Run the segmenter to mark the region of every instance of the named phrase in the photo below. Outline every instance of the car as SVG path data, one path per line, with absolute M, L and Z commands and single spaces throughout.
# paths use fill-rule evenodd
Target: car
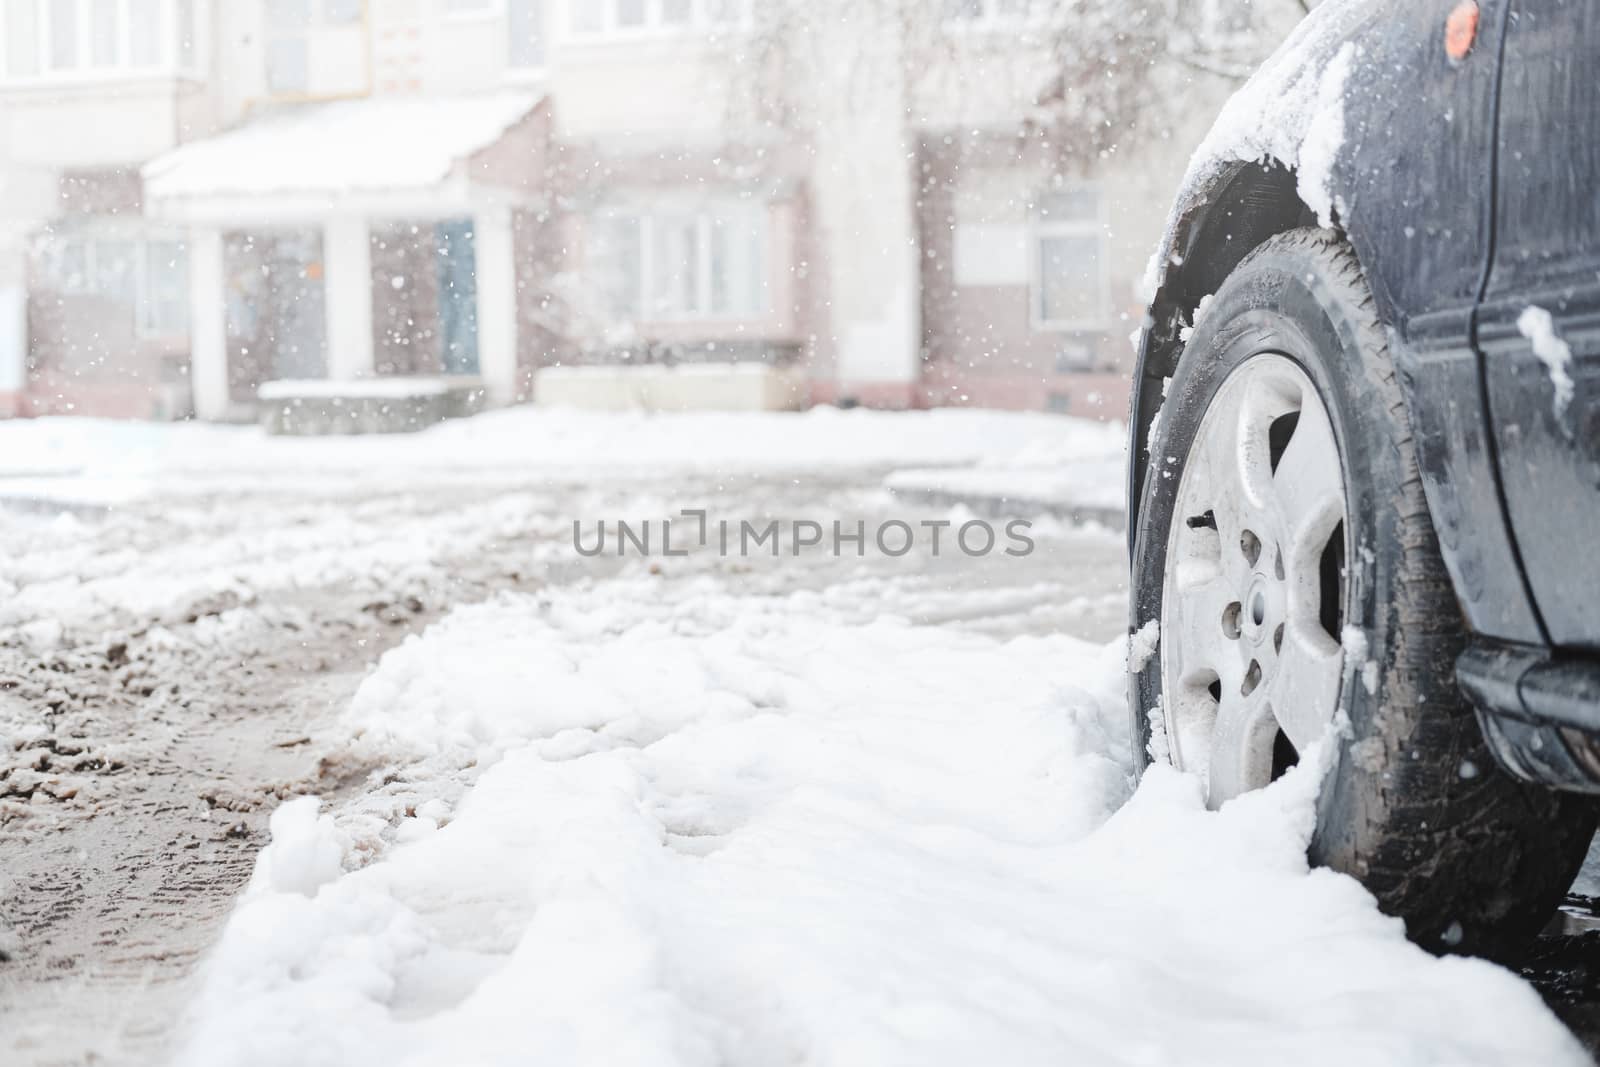
M 1137 762 L 1164 760 L 1201 778 L 1211 807 L 1264 787 L 1315 752 L 1323 778 L 1308 858 L 1357 877 L 1418 943 L 1433 950 L 1508 956 L 1527 943 L 1562 901 L 1593 839 L 1600 774 L 1600 94 L 1600 5 L 1583 0 L 1333 0 L 1318 7 L 1229 104 L 1190 165 L 1148 276 L 1130 419 L 1131 648 L 1130 691 Z

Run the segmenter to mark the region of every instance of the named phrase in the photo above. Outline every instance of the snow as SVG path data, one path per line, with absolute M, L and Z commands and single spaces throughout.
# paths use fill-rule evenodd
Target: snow
M 1179 335 L 1180 341 L 1187 344 L 1213 302 L 1214 294 L 1207 294 L 1201 297 L 1195 308 L 1191 323 L 1186 326 L 1180 328 Z
M 1275 785 L 1208 812 L 1198 780 L 1157 765 L 1129 797 L 1124 686 L 1127 640 L 1100 647 L 1058 636 L 1003 640 L 886 617 L 859 624 L 807 593 L 753 597 L 710 577 L 676 585 L 629 577 L 467 607 L 383 657 L 342 720 L 352 766 L 377 766 L 363 799 L 319 816 L 311 800 L 292 801 L 206 968 L 179 1064 L 607 1064 L 1258 1064 L 1587 1063 L 1584 1053 L 1523 982 L 1484 961 L 1434 958 L 1410 944 L 1354 880 L 1305 865 L 1321 757 L 1313 752 Z
M 1365 632 L 1355 625 L 1346 625 L 1341 632 L 1341 646 L 1345 654 L 1347 662 L 1358 665 L 1359 675 L 1368 694 L 1376 694 L 1380 676 L 1380 667 L 1377 661 L 1369 657 L 1369 642 Z
M 1124 508 L 1126 431 L 1121 423 L 1094 423 L 1078 420 L 1071 431 L 1018 443 L 1017 447 L 996 446 L 973 466 L 914 467 L 898 470 L 886 477 L 884 485 L 898 493 L 929 493 L 996 501 L 1019 507 L 1036 506 L 1054 510 L 1085 509 L 1104 512 L 1119 512 Z
M 1127 668 L 1128 674 L 1137 674 L 1142 672 L 1159 647 L 1159 620 L 1149 619 L 1131 636 Z
M 258 387 L 258 397 L 265 401 L 283 401 L 297 399 L 328 399 L 345 398 L 398 399 L 446 395 L 454 388 L 472 388 L 480 385 L 473 380 L 420 377 L 381 377 L 342 381 L 332 381 L 324 379 L 283 379 L 265 382 Z
M 1518 329 L 1522 336 L 1532 342 L 1534 354 L 1545 365 L 1553 390 L 1552 409 L 1557 420 L 1562 420 L 1575 392 L 1575 384 L 1570 373 L 1571 354 L 1570 347 L 1556 332 L 1552 316 L 1548 310 L 1537 306 L 1529 306 L 1522 311 L 1517 320 Z
M 1330 188 L 1331 170 L 1344 139 L 1343 95 L 1356 48 L 1342 38 L 1365 11 L 1359 0 L 1330 0 L 1316 6 L 1261 68 L 1228 101 L 1189 162 L 1163 238 L 1148 263 L 1138 288 L 1141 301 L 1152 302 L 1175 255 L 1176 223 L 1209 195 L 1216 182 L 1236 163 L 1274 160 L 1297 171 L 1297 190 L 1303 202 L 1317 214 L 1320 225 L 1331 226 L 1338 205 Z
M 337 879 L 342 874 L 341 863 L 348 844 L 329 816 L 320 814 L 317 798 L 307 796 L 288 801 L 275 810 L 269 826 L 275 847 L 263 852 L 253 876 L 253 885 L 267 893 L 286 893 L 312 897 L 321 886 Z
M 1333 227 L 1335 207 L 1342 209 L 1342 204 L 1336 204 L 1331 189 L 1332 169 L 1344 140 L 1343 92 L 1354 52 L 1354 45 L 1346 43 L 1329 63 L 1316 83 L 1316 100 L 1297 154 L 1297 190 L 1303 202 L 1315 212 L 1321 227 Z
M 182 620 L 194 607 L 218 600 L 246 604 L 276 591 L 337 585 L 374 590 L 445 580 L 440 561 L 532 533 L 549 540 L 530 550 L 529 566 L 552 565 L 545 556 L 569 545 L 573 500 L 556 509 L 549 494 L 559 487 L 646 482 L 669 486 L 697 476 L 725 484 L 780 474 L 813 479 L 831 472 L 872 481 L 910 466 L 985 467 L 972 492 L 1009 471 L 1083 459 L 1093 477 L 1082 484 L 1099 498 L 1120 500 L 1122 428 L 1058 415 L 946 410 L 899 413 L 821 408 L 802 414 L 609 414 L 518 408 L 456 420 L 411 435 L 312 439 L 268 436 L 257 427 L 143 423 L 64 418 L 0 421 L 0 515 L 12 520 L 0 530 L 0 629 L 50 618 L 80 636 L 136 618 Z M 426 494 L 468 494 L 458 507 L 379 516 L 358 501 L 372 493 Z M 79 512 L 108 515 L 110 524 L 57 529 L 58 514 Z M 145 509 L 156 510 L 175 533 L 155 536 L 143 523 Z M 697 502 L 697 496 L 659 501 L 658 519 Z M 260 506 L 237 501 L 241 486 L 270 498 Z
M 311 439 L 272 437 L 258 428 L 195 423 L 165 424 L 70 418 L 0 421 L 0 494 L 9 478 L 137 478 L 157 482 L 161 492 L 181 493 L 221 482 L 235 486 L 244 474 L 313 480 L 325 473 L 359 471 L 366 477 L 407 479 L 423 472 L 450 472 L 464 468 L 526 472 L 530 477 L 623 470 L 727 472 L 948 465 L 1039 466 L 1088 455 L 1102 457 L 1122 447 L 1121 427 L 1050 414 L 944 409 L 918 412 L 844 411 L 822 406 L 803 413 L 602 413 L 519 407 L 444 423 L 415 434 Z
M 540 370 L 540 376 L 607 379 L 623 374 L 654 373 L 670 373 L 691 377 L 761 377 L 782 370 L 776 365 L 760 362 L 720 363 L 707 363 L 645 364 L 602 364 L 547 367 Z
M 1170 742 L 1167 733 L 1164 711 L 1159 700 L 1145 713 L 1149 731 L 1149 739 L 1146 750 L 1148 756 L 1152 764 L 1171 765 L 1172 761 Z
M 317 193 L 426 188 L 445 180 L 460 161 L 492 144 L 533 110 L 541 95 L 523 91 L 503 91 L 479 95 L 447 97 L 394 96 L 308 105 L 268 115 L 206 139 L 185 144 L 147 163 L 142 169 L 146 199 L 153 202 L 201 196 L 284 192 Z

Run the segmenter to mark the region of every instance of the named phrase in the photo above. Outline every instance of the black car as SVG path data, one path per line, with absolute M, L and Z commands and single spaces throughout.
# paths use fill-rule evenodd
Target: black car
M 1499 954 L 1535 933 L 1563 897 L 1592 840 L 1600 781 L 1600 4 L 1585 0 L 1329 0 L 1230 104 L 1191 167 L 1152 271 L 1133 400 L 1129 500 L 1135 646 L 1155 649 L 1130 661 L 1136 749 L 1202 776 L 1212 805 L 1270 782 L 1314 750 L 1327 766 L 1309 856 L 1358 877 L 1423 946 Z

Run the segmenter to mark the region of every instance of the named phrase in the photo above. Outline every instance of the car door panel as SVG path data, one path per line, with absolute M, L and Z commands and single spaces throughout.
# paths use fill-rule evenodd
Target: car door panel
M 1461 60 L 1446 55 L 1443 32 L 1458 0 L 1418 0 L 1402 7 L 1375 5 L 1370 31 L 1361 34 L 1356 70 L 1346 95 L 1344 145 L 1334 178 L 1342 216 L 1391 331 L 1391 351 L 1408 405 L 1423 483 L 1444 559 L 1468 622 L 1478 632 L 1513 641 L 1543 641 L 1505 520 L 1473 335 L 1474 313 L 1492 255 L 1495 114 L 1494 107 L 1500 45 L 1509 0 L 1483 0 L 1472 50 Z
M 1567 649 L 1600 651 L 1600 6 L 1583 0 L 1513 0 L 1504 51 L 1496 175 L 1496 240 L 1493 267 L 1478 318 L 1478 338 L 1506 508 L 1523 567 L 1550 642 Z M 1531 306 L 1549 313 L 1553 336 L 1524 315 Z

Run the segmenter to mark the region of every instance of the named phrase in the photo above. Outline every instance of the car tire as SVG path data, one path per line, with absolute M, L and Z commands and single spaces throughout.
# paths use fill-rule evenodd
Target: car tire
M 1340 726 L 1321 790 L 1309 859 L 1359 878 L 1386 912 L 1404 919 L 1411 939 L 1431 950 L 1511 957 L 1537 933 L 1571 884 L 1594 832 L 1595 810 L 1588 800 L 1522 785 L 1496 767 L 1453 674 L 1466 631 L 1430 520 L 1405 409 L 1377 312 L 1353 250 L 1331 230 L 1301 229 L 1274 236 L 1250 254 L 1203 307 L 1169 383 L 1151 442 L 1138 518 L 1133 563 L 1132 628 L 1166 620 L 1145 663 L 1130 662 L 1134 749 L 1141 770 L 1154 751 L 1203 774 L 1212 804 L 1282 774 L 1299 756 L 1285 722 L 1306 737 L 1315 710 Z M 1327 475 L 1288 479 L 1329 452 L 1331 487 L 1342 487 L 1344 512 L 1319 549 L 1331 502 L 1312 521 L 1294 510 Z M 1234 530 L 1256 513 L 1269 531 Z M 1234 590 L 1217 623 L 1221 637 L 1211 631 L 1213 609 Z M 1317 435 L 1317 409 L 1324 411 L 1331 444 Z M 1244 504 L 1227 503 L 1236 476 Z M 1288 502 L 1251 509 L 1274 492 Z M 1292 419 L 1272 413 L 1297 403 Z M 1206 693 L 1214 700 L 1208 727 Z

